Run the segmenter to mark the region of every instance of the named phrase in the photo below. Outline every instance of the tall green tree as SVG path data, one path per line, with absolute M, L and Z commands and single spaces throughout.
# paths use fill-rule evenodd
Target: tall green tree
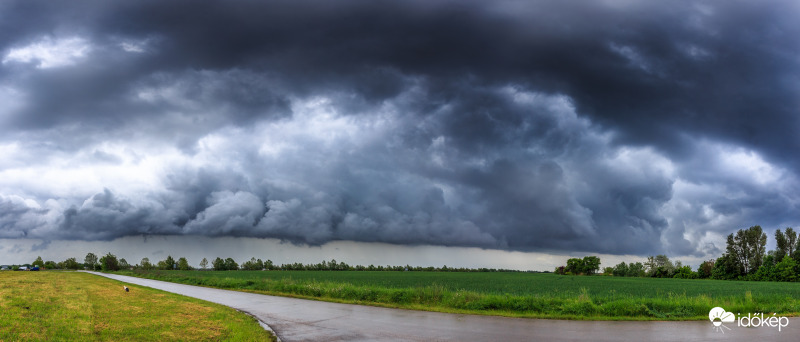
M 628 271 L 628 265 L 624 262 L 622 262 L 614 266 L 612 273 L 614 276 L 623 277 L 627 275 Z
M 596 273 L 600 268 L 600 258 L 593 256 L 587 256 L 583 258 L 571 258 L 567 260 L 567 264 L 564 270 L 565 273 L 569 273 L 574 275 L 578 275 L 582 274 L 587 275 L 592 275 Z M 344 266 L 349 267 L 345 264 Z
M 665 255 L 659 255 L 655 256 L 649 256 L 647 262 L 644 264 L 647 268 L 647 275 L 651 277 L 664 278 L 666 277 L 669 278 L 673 277 L 676 269 L 676 265 Z
M 84 260 L 85 261 L 84 265 L 88 268 L 92 270 L 94 270 L 96 267 L 98 263 L 98 258 L 95 254 L 90 252 L 86 256 Z
M 207 268 L 208 264 L 208 260 L 204 257 L 201 261 L 199 265 L 201 266 L 201 269 L 205 270 Z
M 184 257 L 180 257 L 177 263 L 177 268 L 180 270 L 187 271 L 185 270 L 190 270 L 191 268 L 189 265 L 188 260 Z
M 70 269 L 77 270 L 79 267 L 80 269 L 80 265 L 76 260 L 76 258 L 69 258 L 62 262 L 63 264 L 63 268 L 66 269 Z
M 704 279 L 707 278 L 711 277 L 714 266 L 715 260 L 712 259 L 704 262 L 699 265 L 697 270 L 698 278 Z
M 792 256 L 797 248 L 797 240 L 798 236 L 796 232 L 791 227 L 787 227 L 783 233 L 779 228 L 775 233 L 775 237 L 777 246 L 776 253 L 776 258 L 777 262 L 782 261 L 784 256 Z
M 592 275 L 596 273 L 600 268 L 601 261 L 599 257 L 595 256 L 587 256 L 583 258 L 583 273 L 587 275 Z
M 115 271 L 119 270 L 119 263 L 116 256 L 110 253 L 100 258 L 99 263 L 100 261 L 100 266 L 103 271 Z
M 570 273 L 574 275 L 577 275 L 583 272 L 584 264 L 583 265 L 583 260 L 578 258 L 571 258 L 567 260 L 567 264 L 565 270 L 565 271 Z
M 762 265 L 766 252 L 767 235 L 763 231 L 761 227 L 757 225 L 746 229 L 740 229 L 734 234 L 730 234 L 727 239 L 726 253 L 735 259 L 742 274 L 748 274 L 753 273 Z
M 149 259 L 150 258 L 144 257 L 140 262 L 140 267 L 145 270 L 149 270 L 153 268 L 153 266 Z
M 164 270 L 174 270 L 176 267 L 176 263 L 174 259 L 171 255 L 167 255 L 169 256 L 164 260 L 158 262 L 158 268 Z
M 226 269 L 225 266 L 225 261 L 219 257 L 216 257 L 212 263 L 212 266 L 215 271 L 221 271 Z
M 254 270 L 256 266 L 256 259 L 257 258 L 253 257 L 248 261 L 245 261 L 241 266 L 242 269 L 247 270 Z
M 225 261 L 225 269 L 228 270 L 238 270 L 239 266 L 232 258 L 226 258 Z
M 722 256 L 716 259 L 712 272 L 711 278 L 721 280 L 733 280 L 737 279 L 741 276 L 743 276 L 742 269 L 737 259 L 729 254 L 725 252 Z
M 777 263 L 773 269 L 774 271 L 774 280 L 778 281 L 793 282 L 797 281 L 798 278 L 796 270 L 797 268 L 797 264 L 794 259 L 787 255 L 778 263 Z
M 43 267 L 44 266 L 44 262 L 40 255 L 37 258 L 31 265 Z
M 248 261 L 244 262 L 241 266 L 242 269 L 247 270 L 261 270 L 264 268 L 264 264 L 262 260 L 261 259 L 257 259 L 253 257 Z
M 645 270 L 645 266 L 643 263 L 639 262 L 634 262 L 636 263 L 630 263 L 628 266 L 628 271 L 627 276 L 632 277 L 643 277 L 646 275 Z
M 797 250 L 798 246 L 798 233 L 794 231 L 792 227 L 787 227 L 785 230 L 785 234 L 787 238 L 787 255 L 791 255 L 793 252 Z

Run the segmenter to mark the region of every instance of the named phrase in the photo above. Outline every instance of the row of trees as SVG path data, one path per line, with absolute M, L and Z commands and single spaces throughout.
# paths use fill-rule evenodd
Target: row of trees
M 232 258 L 223 258 L 218 257 L 209 263 L 208 258 L 203 258 L 199 264 L 201 271 L 210 269 L 218 271 L 233 270 L 285 270 L 348 271 L 423 271 L 446 272 L 519 272 L 514 270 L 487 268 L 455 268 L 446 266 L 438 267 L 403 266 L 377 265 L 371 265 L 367 266 L 359 265 L 352 266 L 344 262 L 338 262 L 334 259 L 314 264 L 292 263 L 278 265 L 269 260 L 263 261 L 254 257 L 240 265 Z M 75 258 L 69 258 L 64 261 L 57 263 L 50 261 L 42 261 L 40 256 L 33 263 L 37 265 L 43 265 L 47 269 L 77 269 L 81 268 L 100 271 L 114 271 L 127 269 L 154 270 L 193 270 L 186 258 L 181 257 L 176 260 L 170 255 L 166 259 L 153 263 L 146 257 L 141 260 L 139 264 L 130 264 L 123 258 L 119 258 L 111 253 L 99 257 L 93 253 L 87 253 L 83 263 L 78 263 Z M 595 263 L 599 266 L 599 258 Z
M 27 267 L 36 266 L 46 269 L 69 269 L 76 270 L 84 266 L 78 262 L 77 262 L 76 258 L 69 258 L 63 261 L 59 262 L 49 260 L 44 262 L 40 255 L 36 260 L 29 264 L 16 265 L 12 265 L 12 269 L 17 269 L 21 266 L 29 266 Z
M 143 258 L 140 264 L 134 265 L 130 265 L 125 258 L 120 258 L 110 253 L 103 256 L 99 257 L 93 253 L 88 253 L 85 257 L 83 263 L 79 263 L 75 258 L 68 258 L 62 262 L 47 261 L 43 261 L 40 255 L 32 264 L 26 264 L 26 266 L 36 265 L 46 269 L 65 269 L 70 270 L 85 269 L 101 271 L 115 271 L 123 269 L 132 269 L 136 268 L 143 269 L 176 269 L 189 270 L 191 269 L 186 258 L 179 258 L 177 262 L 169 255 L 165 260 L 160 261 L 155 264 L 151 264 L 148 258 Z
M 606 267 L 602 270 L 604 275 L 631 277 L 679 278 L 690 279 L 706 279 L 764 281 L 800 281 L 800 245 L 797 233 L 791 227 L 775 231 L 776 250 L 766 251 L 767 235 L 759 225 L 745 229 L 741 229 L 727 237 L 725 253 L 720 258 L 704 261 L 694 270 L 678 261 L 673 263 L 666 255 L 649 256 L 645 263 L 638 262 L 632 263 L 622 262 L 612 267 Z M 581 259 L 573 258 L 568 260 L 566 266 L 557 267 L 555 272 L 560 274 L 591 275 L 597 271 L 594 261 L 599 265 L 599 258 L 591 256 Z
M 141 260 L 139 264 L 130 266 L 125 268 L 136 269 L 141 269 L 150 270 L 154 269 L 163 270 L 191 270 L 192 268 L 185 257 L 180 257 L 177 261 L 170 255 L 164 260 L 159 261 L 154 264 L 150 262 L 149 258 L 146 257 Z M 114 256 L 110 254 L 110 252 L 109 255 Z
M 514 270 L 487 268 L 455 268 L 446 266 L 438 267 L 430 266 L 426 267 L 405 265 L 407 266 L 375 265 L 364 266 L 362 265 L 350 265 L 344 262 L 338 262 L 334 259 L 314 264 L 304 264 L 298 262 L 278 265 L 269 260 L 263 261 L 260 259 L 252 258 L 242 264 L 237 269 L 237 265 L 231 257 L 224 260 L 220 258 L 216 258 L 212 264 L 214 270 L 284 270 L 307 271 L 421 271 L 444 272 L 518 272 Z M 205 269 L 204 263 L 206 259 L 199 264 Z
M 681 261 L 673 262 L 665 255 L 659 255 L 655 256 L 649 256 L 645 263 L 637 262 L 628 264 L 622 262 L 612 267 L 605 267 L 603 271 L 603 275 L 609 275 L 625 277 L 644 277 L 667 278 L 684 278 L 688 279 L 695 278 L 707 278 L 710 276 L 713 263 L 709 265 L 707 261 L 700 265 L 697 272 L 692 271 L 691 267 L 682 265 Z M 698 276 L 699 272 L 703 276 Z
M 775 236 L 777 249 L 765 252 L 767 236 L 759 226 L 754 226 L 744 230 L 740 230 L 728 236 L 726 252 L 714 262 L 711 278 L 718 279 L 728 279 L 762 281 L 798 281 L 800 272 L 800 246 L 798 246 L 798 234 L 791 228 L 787 228 L 783 231 L 777 229 Z

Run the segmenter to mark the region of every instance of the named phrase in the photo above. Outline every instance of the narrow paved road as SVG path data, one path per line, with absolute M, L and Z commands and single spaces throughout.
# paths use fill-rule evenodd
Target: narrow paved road
M 796 341 L 800 340 L 800 319 L 792 318 L 782 331 L 772 327 L 749 328 L 738 327 L 736 323 L 725 323 L 731 330 L 716 331 L 709 321 L 679 322 L 623 322 L 522 319 L 486 316 L 451 314 L 333 303 L 256 294 L 192 286 L 126 276 L 88 272 L 131 284 L 135 284 L 180 294 L 225 305 L 251 314 L 269 325 L 284 342 L 303 341 L 649 341 Z

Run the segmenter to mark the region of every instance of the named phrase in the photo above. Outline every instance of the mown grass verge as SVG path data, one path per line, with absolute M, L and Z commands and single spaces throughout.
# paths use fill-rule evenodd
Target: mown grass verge
M 85 273 L 52 271 L 30 272 L 18 272 L 6 271 L 0 273 L 0 341 L 275 341 L 274 336 L 262 328 L 254 318 L 230 308 L 192 298 L 135 285 L 126 284 L 131 290 L 125 293 L 121 282 Z
M 776 313 L 783 315 L 796 315 L 800 310 L 800 283 L 764 283 L 699 280 L 559 276 L 550 274 L 495 273 L 373 272 L 288 271 L 126 271 L 121 274 L 201 286 L 338 302 L 434 311 L 539 318 L 606 320 L 707 320 L 709 310 L 718 305 L 731 312 Z

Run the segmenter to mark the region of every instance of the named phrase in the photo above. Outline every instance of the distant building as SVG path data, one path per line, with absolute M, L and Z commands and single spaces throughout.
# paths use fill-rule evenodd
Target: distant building
M 6 271 L 4 270 L 10 270 L 11 268 L 10 266 L 6 265 L 2 265 L 1 267 L 0 265 L 0 270 Z

